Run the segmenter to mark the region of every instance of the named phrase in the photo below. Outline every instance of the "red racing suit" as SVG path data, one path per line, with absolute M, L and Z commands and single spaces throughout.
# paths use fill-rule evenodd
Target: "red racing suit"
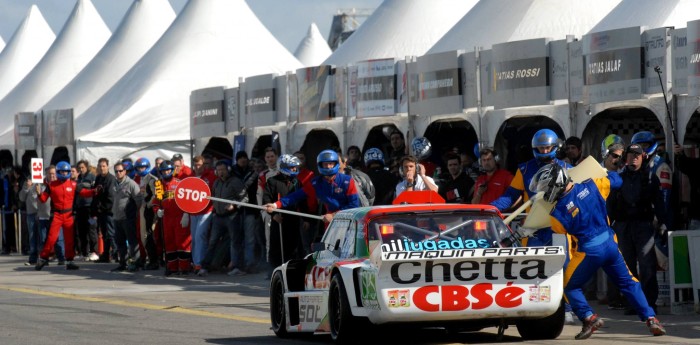
M 187 227 L 182 227 L 181 223 L 184 212 L 176 205 L 175 198 L 176 188 L 180 181 L 178 178 L 173 177 L 169 179 L 161 179 L 164 192 L 162 199 L 154 199 L 153 204 L 154 212 L 157 213 L 159 209 L 163 209 L 163 216 L 162 221 L 165 246 L 166 270 L 173 272 L 189 272 L 191 269 L 191 239 L 189 223 Z
M 74 225 L 73 208 L 77 185 L 75 181 L 68 179 L 64 181 L 57 180 L 49 183 L 44 191 L 39 195 L 39 199 L 43 204 L 51 197 L 51 204 L 52 220 L 45 244 L 40 254 L 41 259 L 48 260 L 50 254 L 53 249 L 62 227 L 64 232 L 65 250 L 65 257 L 67 261 L 72 261 L 75 255 L 74 242 Z M 84 189 L 80 191 L 79 195 L 85 197 L 92 197 L 95 193 L 90 189 Z

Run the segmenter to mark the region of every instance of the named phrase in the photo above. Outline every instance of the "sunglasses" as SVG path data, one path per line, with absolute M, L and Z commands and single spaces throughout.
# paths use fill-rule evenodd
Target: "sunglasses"
M 615 153 L 610 153 L 610 156 L 615 159 L 618 159 L 622 156 Z
M 115 173 L 120 173 L 126 171 L 123 169 L 119 170 L 115 169 L 115 171 L 114 169 Z

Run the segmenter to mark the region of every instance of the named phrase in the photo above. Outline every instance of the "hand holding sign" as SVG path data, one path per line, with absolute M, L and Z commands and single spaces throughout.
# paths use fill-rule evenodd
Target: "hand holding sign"
M 44 172 L 43 159 L 41 158 L 32 158 L 31 161 L 31 179 L 33 183 L 43 183 L 44 177 Z

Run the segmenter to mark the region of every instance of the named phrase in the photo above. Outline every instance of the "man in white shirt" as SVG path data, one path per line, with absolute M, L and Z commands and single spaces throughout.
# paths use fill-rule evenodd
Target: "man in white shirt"
M 399 170 L 402 180 L 396 185 L 395 198 L 399 196 L 404 191 L 421 191 L 430 190 L 437 192 L 438 188 L 433 179 L 425 174 L 425 167 L 418 162 L 417 158 L 411 155 L 403 157 L 400 162 L 400 166 Z

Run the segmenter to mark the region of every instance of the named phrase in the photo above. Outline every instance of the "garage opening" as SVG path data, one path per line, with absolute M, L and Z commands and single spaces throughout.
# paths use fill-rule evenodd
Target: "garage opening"
M 233 157 L 233 148 L 231 143 L 227 138 L 219 137 L 211 137 L 209 141 L 205 146 L 202 152 L 203 155 L 208 154 L 212 155 L 216 160 L 222 159 L 226 159 L 231 160 Z
M 311 131 L 307 134 L 302 147 L 298 150 L 305 154 L 306 160 L 306 167 L 311 170 L 316 174 L 318 174 L 316 163 L 316 158 L 321 151 L 328 149 L 334 146 L 341 146 L 338 137 L 331 130 L 323 129 L 316 129 Z
M 495 139 L 494 145 L 501 158 L 504 165 L 502 167 L 515 174 L 518 164 L 525 162 L 533 158 L 531 144 L 533 136 L 538 130 L 547 128 L 553 130 L 561 140 L 566 140 L 562 128 L 552 119 L 545 116 L 520 116 L 506 120 L 500 127 Z

